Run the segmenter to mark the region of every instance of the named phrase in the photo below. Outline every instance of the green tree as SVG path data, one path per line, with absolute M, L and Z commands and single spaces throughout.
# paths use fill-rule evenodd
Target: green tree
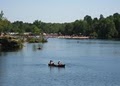
M 2 32 L 5 33 L 9 32 L 12 27 L 11 23 L 9 23 L 11 22 L 6 19 L 2 20 L 0 20 L 0 35 Z
M 71 23 L 67 23 L 65 26 L 65 35 L 73 35 L 73 24 Z
M 3 11 L 1 11 L 0 16 L 0 20 L 3 20 L 4 17 L 2 16 L 4 15 Z
M 116 13 L 114 14 L 113 15 L 114 21 L 116 30 L 118 31 L 118 36 L 116 37 L 120 38 L 120 14 Z
M 92 20 L 91 16 L 87 15 L 84 17 L 84 21 L 86 22 L 86 27 L 87 25 L 86 30 L 86 35 L 89 36 L 90 34 L 91 32 L 92 34 Z
M 40 29 L 36 26 L 34 24 L 33 28 L 32 33 L 36 35 L 40 35 L 41 32 Z
M 100 16 L 99 20 L 105 19 L 104 18 L 104 17 L 101 13 Z
M 94 18 L 93 20 L 92 27 L 90 35 L 92 38 L 97 38 L 98 36 L 98 32 L 97 34 L 98 30 L 98 26 L 99 22 L 98 18 Z
M 87 26 L 86 28 L 87 22 L 86 21 L 78 20 L 76 20 L 73 24 L 74 26 L 73 31 L 75 35 L 86 35 L 87 33 L 86 32 Z
M 118 34 L 116 28 L 115 30 L 115 25 L 113 21 L 109 19 L 104 19 L 100 21 L 99 26 L 98 37 L 101 38 L 113 38 L 114 37 Z

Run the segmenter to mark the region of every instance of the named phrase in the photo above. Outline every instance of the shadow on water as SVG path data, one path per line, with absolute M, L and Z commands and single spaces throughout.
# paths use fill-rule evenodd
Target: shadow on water
M 7 54 L 7 52 L 0 52 L 0 57 L 8 55 Z
M 56 72 L 54 71 L 60 72 L 66 69 L 64 68 L 66 67 L 54 67 L 48 66 L 48 67 L 50 70 L 50 72 Z

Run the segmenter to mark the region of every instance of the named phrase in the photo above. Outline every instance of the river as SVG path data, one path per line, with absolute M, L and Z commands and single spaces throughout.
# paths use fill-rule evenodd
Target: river
M 0 86 L 120 86 L 120 41 L 108 40 L 99 40 L 81 39 L 83 40 L 77 39 L 65 39 L 49 38 L 47 43 L 43 44 L 39 43 L 26 43 L 24 44 L 24 48 L 18 51 L 12 52 L 0 52 Z M 51 59 L 52 60 L 56 63 L 59 61 L 66 64 L 65 68 L 48 67 L 48 63 Z M 43 48 L 40 50 L 36 49 L 40 46 Z

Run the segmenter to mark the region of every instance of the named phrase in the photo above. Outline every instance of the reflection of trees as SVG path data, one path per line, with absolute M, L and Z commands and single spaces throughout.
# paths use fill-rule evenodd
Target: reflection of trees
M 60 72 L 66 69 L 63 67 L 64 68 L 58 67 L 56 67 L 48 66 L 50 70 L 50 72 L 55 72 L 53 71 L 58 70 L 58 72 Z
M 36 51 L 37 49 L 36 44 L 33 44 L 33 51 Z
M 50 68 L 50 72 L 52 72 L 52 71 L 54 68 L 55 67 L 47 66 Z
M 58 67 L 58 72 L 65 70 L 65 67 L 61 68 Z
M 6 52 L 1 52 L 0 50 L 0 56 L 2 57 L 3 56 L 7 56 L 9 54 Z

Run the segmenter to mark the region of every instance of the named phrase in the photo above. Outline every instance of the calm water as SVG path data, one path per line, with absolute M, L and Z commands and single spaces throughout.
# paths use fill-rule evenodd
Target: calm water
M 30 44 L 24 43 L 25 47 L 21 50 L 16 52 L 8 52 L 0 53 L 0 86 L 120 86 L 120 41 L 99 40 L 88 40 L 68 39 L 62 39 L 50 38 L 52 39 L 48 39 L 48 43 L 44 44 Z M 56 64 L 59 60 L 66 64 L 66 68 L 56 68 L 52 67 L 52 68 L 48 67 L 48 61 L 52 59 Z M 36 49 L 40 46 L 42 46 L 42 50 L 40 50 Z

